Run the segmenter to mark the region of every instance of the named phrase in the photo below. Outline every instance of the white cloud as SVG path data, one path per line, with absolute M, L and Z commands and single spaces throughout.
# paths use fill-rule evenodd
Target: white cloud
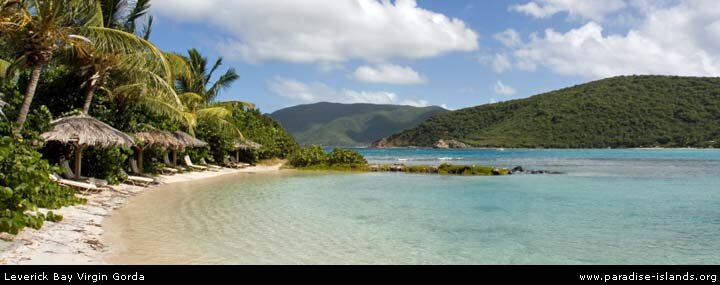
M 493 60 L 492 66 L 494 71 L 499 74 L 509 70 L 513 67 L 507 54 L 503 53 L 504 54 L 496 54 Z
M 328 102 L 345 103 L 365 103 L 406 105 L 422 107 L 431 105 L 427 100 L 404 99 L 392 92 L 382 91 L 358 91 L 346 89 L 340 90 L 336 90 L 322 83 L 317 82 L 308 84 L 296 80 L 277 77 L 267 82 L 267 86 L 270 91 L 281 96 L 300 103 Z
M 153 0 L 153 11 L 171 21 L 205 23 L 219 28 L 228 35 L 228 39 L 220 42 L 217 49 L 227 57 L 243 59 L 249 62 L 282 61 L 305 63 L 328 62 L 342 62 L 352 59 L 359 59 L 375 62 L 384 62 L 394 58 L 426 58 L 457 51 L 473 51 L 478 49 L 478 35 L 461 20 L 418 7 L 415 0 L 380 1 L 372 0 L 316 0 L 294 1 L 240 0 Z
M 381 64 L 374 66 L 359 66 L 354 73 L 354 78 L 359 81 L 365 82 L 378 83 L 403 84 L 422 84 L 426 82 L 426 78 L 411 68 L 392 64 Z
M 493 37 L 504 45 L 504 46 L 509 47 L 514 47 L 519 45 L 523 43 L 520 36 L 518 32 L 513 29 L 506 29 L 506 30 L 500 33 L 495 34 Z
M 592 21 L 564 33 L 549 29 L 542 35 L 531 35 L 530 40 L 512 51 L 513 58 L 520 69 L 533 70 L 538 66 L 546 67 L 559 74 L 584 76 L 590 78 L 597 78 L 633 74 L 656 74 L 698 76 L 720 76 L 720 41 L 718 35 L 720 12 L 717 0 L 686 0 L 670 6 L 666 2 L 659 6 L 648 6 L 650 2 L 643 2 L 642 11 L 643 17 L 638 26 L 631 28 L 626 34 L 607 34 L 601 24 Z
M 504 85 L 501 81 L 497 81 L 494 88 L 495 93 L 506 96 L 511 96 L 516 94 L 516 90 L 510 86 Z
M 602 21 L 606 15 L 622 9 L 627 6 L 624 0 L 536 0 L 520 5 L 514 5 L 510 7 L 510 10 L 527 14 L 537 18 L 548 18 L 558 13 L 566 12 L 571 19 L 591 19 L 597 21 Z

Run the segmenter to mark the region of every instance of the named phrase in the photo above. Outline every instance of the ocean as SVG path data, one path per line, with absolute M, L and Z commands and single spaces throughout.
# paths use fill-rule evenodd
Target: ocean
M 152 264 L 528 264 L 720 264 L 720 151 L 685 149 L 520 150 L 512 149 L 448 150 L 422 149 L 358 149 L 372 163 L 437 164 L 444 163 L 490 165 L 509 168 L 521 166 L 527 169 L 559 171 L 558 175 L 517 175 L 497 177 L 476 177 L 389 173 L 355 173 L 284 171 L 278 174 L 248 174 L 173 185 L 144 194 L 114 213 L 106 223 L 112 250 L 107 259 L 112 262 Z

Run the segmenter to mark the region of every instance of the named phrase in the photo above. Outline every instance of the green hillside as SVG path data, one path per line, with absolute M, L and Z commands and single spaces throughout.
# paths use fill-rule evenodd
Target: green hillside
M 532 147 L 565 148 L 646 147 L 658 146 L 665 147 L 720 147 L 720 78 L 675 77 L 663 76 L 623 76 L 596 81 L 523 99 L 479 106 L 438 115 L 427 120 L 416 127 L 396 134 L 388 138 L 387 146 L 432 146 L 440 139 L 453 139 L 477 147 Z
M 415 126 L 431 116 L 447 110 L 439 107 L 418 107 L 391 105 L 358 104 L 323 103 L 296 106 L 276 111 L 270 116 L 282 124 L 284 128 L 294 136 L 300 144 L 320 144 L 328 146 L 365 146 L 376 140 Z

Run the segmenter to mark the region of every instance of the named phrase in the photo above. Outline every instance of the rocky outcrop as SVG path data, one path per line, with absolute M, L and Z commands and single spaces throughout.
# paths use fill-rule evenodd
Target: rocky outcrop
M 462 142 L 453 139 L 445 140 L 444 139 L 440 139 L 434 146 L 435 148 L 450 149 L 466 149 L 471 148 L 470 146 Z
M 369 146 L 372 148 L 385 148 L 389 147 L 389 143 L 387 138 L 383 138 L 374 142 Z

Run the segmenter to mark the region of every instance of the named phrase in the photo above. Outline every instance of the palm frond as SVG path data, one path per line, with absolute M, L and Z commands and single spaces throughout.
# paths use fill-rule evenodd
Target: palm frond
M 226 108 L 222 107 L 207 107 L 201 109 L 197 111 L 197 115 L 199 119 L 225 119 L 231 116 L 232 112 Z
M 223 63 L 223 58 L 221 57 L 217 59 L 215 63 L 210 70 L 205 76 L 205 82 L 210 82 L 211 78 L 214 73 Z
M 127 5 L 127 0 L 101 0 L 99 5 L 102 11 L 103 19 L 104 26 L 110 28 L 115 28 L 119 26 L 121 22 L 121 18 L 124 11 Z
M 10 68 L 11 64 L 10 62 L 2 59 L 0 59 L 0 79 L 5 79 L 7 76 L 6 71 L 7 73 L 8 68 Z
M 158 71 L 162 77 L 168 80 L 172 80 L 172 71 L 164 55 L 164 53 L 151 43 L 134 34 L 109 28 L 101 27 L 83 27 L 78 32 L 82 35 L 92 40 L 92 48 L 98 52 L 109 53 L 115 53 L 132 54 L 140 52 L 147 56 L 146 63 L 149 65 L 145 67 Z
M 246 108 L 250 110 L 252 110 L 256 109 L 256 105 L 252 103 L 243 101 L 239 101 L 235 100 L 236 101 L 227 101 L 217 102 L 210 105 L 213 106 L 218 106 L 226 108 L 232 110 L 242 110 Z
M 230 69 L 224 74 L 211 86 L 206 95 L 206 102 L 213 102 L 218 96 L 221 90 L 228 88 L 237 80 L 241 77 L 236 73 L 235 69 Z
M 146 23 L 143 28 L 142 35 L 143 39 L 148 40 L 149 40 L 152 30 L 154 18 L 153 16 L 148 16 L 147 22 Z
M 126 29 L 130 32 L 134 33 L 136 29 L 136 21 L 142 17 L 146 15 L 150 8 L 151 7 L 150 0 L 137 0 L 133 8 L 127 17 L 125 25 Z

